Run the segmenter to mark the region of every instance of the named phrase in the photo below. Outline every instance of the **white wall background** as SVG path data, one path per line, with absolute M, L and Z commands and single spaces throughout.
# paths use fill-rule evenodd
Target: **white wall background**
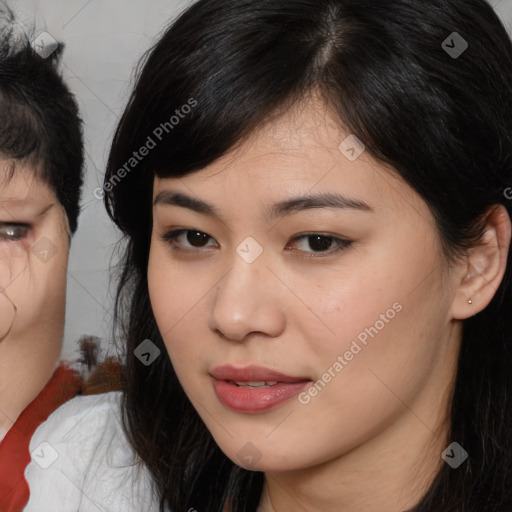
M 109 284 L 112 253 L 119 236 L 106 215 L 102 202 L 94 197 L 93 190 L 102 185 L 102 177 L 114 126 L 122 111 L 133 83 L 132 70 L 144 52 L 153 44 L 172 18 L 193 1 L 191 0 L 11 0 L 9 4 L 24 24 L 36 24 L 36 34 L 45 31 L 66 45 L 62 62 L 63 75 L 78 99 L 84 124 L 84 133 L 86 149 L 86 178 L 82 201 L 82 211 L 79 221 L 79 228 L 72 242 L 68 280 L 68 304 L 63 353 L 63 358 L 75 358 L 76 341 L 85 334 L 101 337 L 106 352 L 110 344 L 113 295 L 116 287 Z M 492 3 L 512 35 L 512 0 L 490 0 Z

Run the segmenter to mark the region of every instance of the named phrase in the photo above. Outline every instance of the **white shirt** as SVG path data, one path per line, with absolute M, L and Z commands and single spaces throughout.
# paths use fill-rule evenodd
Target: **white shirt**
M 31 460 L 24 473 L 30 488 L 30 498 L 23 512 L 157 512 L 159 501 L 148 472 L 141 463 L 136 464 L 136 457 L 123 432 L 120 421 L 120 392 L 111 392 L 106 394 L 76 397 L 57 409 L 35 432 L 30 443 Z

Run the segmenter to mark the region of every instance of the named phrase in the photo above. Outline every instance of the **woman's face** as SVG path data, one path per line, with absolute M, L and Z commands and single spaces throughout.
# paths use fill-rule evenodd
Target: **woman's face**
M 222 450 L 240 466 L 263 471 L 279 471 L 311 467 L 335 459 L 359 447 L 368 446 L 401 429 L 405 438 L 421 430 L 424 439 L 444 418 L 459 345 L 460 329 L 452 320 L 451 309 L 459 279 L 444 262 L 432 214 L 418 195 L 400 178 L 359 148 L 319 104 L 312 103 L 290 112 L 251 136 L 235 151 L 198 172 L 179 178 L 154 180 L 153 228 L 148 273 L 149 292 L 155 317 L 173 365 L 185 391 Z
M 55 195 L 48 185 L 35 178 L 34 170 L 29 166 L 18 163 L 11 179 L 9 170 L 12 163 L 6 160 L 0 160 L 0 364 L 3 378 L 9 368 L 30 367 L 29 360 L 34 359 L 37 369 L 31 368 L 30 376 L 36 381 L 49 378 L 59 354 L 64 320 L 66 275 L 69 244 L 69 235 L 66 216 Z M 0 392 L 8 383 L 7 378 L 0 381 Z

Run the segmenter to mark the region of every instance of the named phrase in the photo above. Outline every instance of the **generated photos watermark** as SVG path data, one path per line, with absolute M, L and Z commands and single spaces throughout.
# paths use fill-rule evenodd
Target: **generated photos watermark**
M 298 400 L 302 405 L 306 405 L 326 387 L 349 363 L 358 354 L 367 346 L 369 337 L 372 339 L 380 333 L 384 328 L 403 308 L 402 303 L 396 302 L 391 307 L 387 309 L 385 313 L 380 314 L 379 319 L 371 326 L 364 329 L 356 336 L 357 340 L 352 340 L 351 346 L 343 355 L 339 355 L 336 360 L 316 382 L 312 383 L 310 387 L 298 395 Z
M 134 351 L 134 355 L 146 366 L 150 365 L 160 356 L 161 352 L 159 348 L 149 339 L 146 339 L 136 347 Z
M 452 32 L 443 42 L 441 46 L 451 58 L 456 59 L 460 57 L 467 49 L 469 45 L 467 41 L 457 32 Z
M 251 264 L 262 254 L 263 250 L 262 246 L 252 237 L 250 236 L 246 238 L 237 246 L 236 251 L 237 253 L 246 263 Z
M 354 161 L 364 152 L 366 148 L 363 142 L 354 134 L 350 134 L 339 144 L 338 148 L 341 153 L 350 161 Z
M 58 42 L 47 32 L 42 32 L 32 41 L 31 45 L 33 49 L 38 55 L 44 59 L 49 58 L 59 46 Z
M 44 469 L 48 469 L 58 459 L 59 455 L 56 449 L 47 442 L 41 442 L 31 453 L 31 458 L 40 468 Z
M 453 469 L 456 469 L 462 465 L 468 458 L 468 454 L 464 448 L 457 442 L 453 442 L 443 451 L 442 456 L 443 460 Z
M 157 126 L 147 138 L 144 144 L 137 151 L 133 151 L 132 155 L 122 167 L 118 169 L 116 173 L 101 187 L 96 188 L 93 192 L 94 197 L 99 200 L 103 199 L 106 192 L 111 192 L 115 186 L 143 161 L 149 154 L 164 138 L 168 134 L 187 116 L 198 103 L 195 98 L 189 98 L 189 100 L 178 109 L 175 110 L 175 114 L 170 117 L 169 120 L 164 122 Z

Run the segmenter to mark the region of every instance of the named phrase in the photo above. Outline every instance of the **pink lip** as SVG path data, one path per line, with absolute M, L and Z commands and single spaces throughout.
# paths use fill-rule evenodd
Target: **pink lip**
M 264 367 L 253 366 L 238 368 L 228 365 L 215 367 L 210 373 L 216 395 L 223 405 L 236 412 L 255 413 L 267 411 L 275 408 L 300 392 L 312 380 L 302 377 L 292 377 Z M 265 381 L 278 383 L 270 387 L 254 388 L 239 387 L 232 381 L 243 382 Z

